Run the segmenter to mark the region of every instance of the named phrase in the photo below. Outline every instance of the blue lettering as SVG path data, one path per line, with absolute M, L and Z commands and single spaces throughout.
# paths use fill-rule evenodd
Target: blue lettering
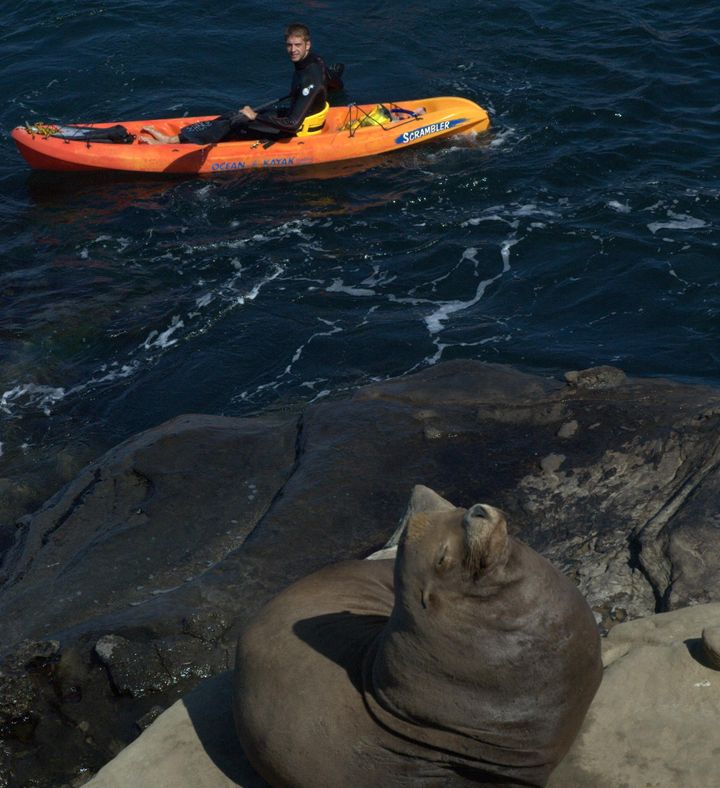
M 242 169 L 246 168 L 246 163 L 243 161 L 238 161 L 230 162 L 224 161 L 226 162 L 216 162 L 212 164 L 211 169 L 213 171 L 233 170 Z

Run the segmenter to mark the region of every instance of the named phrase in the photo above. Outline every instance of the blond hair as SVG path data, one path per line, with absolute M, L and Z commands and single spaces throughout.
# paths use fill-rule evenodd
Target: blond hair
M 286 39 L 292 36 L 300 36 L 306 41 L 310 41 L 310 32 L 307 26 L 300 24 L 296 23 L 288 26 L 285 30 L 285 39 Z

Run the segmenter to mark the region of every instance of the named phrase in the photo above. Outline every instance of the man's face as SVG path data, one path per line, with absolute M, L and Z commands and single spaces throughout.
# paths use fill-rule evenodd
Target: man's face
M 301 61 L 309 52 L 311 43 L 308 39 L 307 42 L 301 35 L 291 35 L 286 38 L 286 49 L 290 58 L 293 63 Z

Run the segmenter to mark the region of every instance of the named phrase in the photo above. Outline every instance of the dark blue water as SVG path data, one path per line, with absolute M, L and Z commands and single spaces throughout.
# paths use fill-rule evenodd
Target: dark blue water
M 629 0 L 616 2 L 348 2 L 344 0 L 267 3 L 30 0 L 0 10 L 4 99 L 0 113 L 0 445 L 0 513 L 6 524 L 50 493 L 97 453 L 137 431 L 188 410 L 239 415 L 335 396 L 360 384 L 458 357 L 508 363 L 545 374 L 610 362 L 631 373 L 719 383 L 720 14 L 715 3 Z M 347 91 L 337 101 L 403 100 L 436 95 L 463 95 L 490 109 L 493 129 L 475 140 L 430 144 L 343 167 L 185 179 L 74 177 L 31 174 L 7 137 L 11 128 L 27 120 L 92 121 L 216 112 L 284 94 L 290 75 L 282 40 L 282 25 L 298 19 L 311 26 L 315 51 L 346 66 Z

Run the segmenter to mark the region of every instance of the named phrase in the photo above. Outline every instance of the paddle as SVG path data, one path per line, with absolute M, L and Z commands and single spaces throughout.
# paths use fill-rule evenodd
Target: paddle
M 256 113 L 269 108 L 291 97 L 288 95 L 275 99 L 271 100 L 262 104 L 252 108 Z
M 327 71 L 327 86 L 328 92 L 335 92 L 343 89 L 344 85 L 342 80 L 342 76 L 345 66 L 341 63 L 337 63 L 326 67 Z M 255 113 L 259 112 L 281 102 L 291 97 L 291 93 L 280 98 L 274 99 L 252 108 Z

